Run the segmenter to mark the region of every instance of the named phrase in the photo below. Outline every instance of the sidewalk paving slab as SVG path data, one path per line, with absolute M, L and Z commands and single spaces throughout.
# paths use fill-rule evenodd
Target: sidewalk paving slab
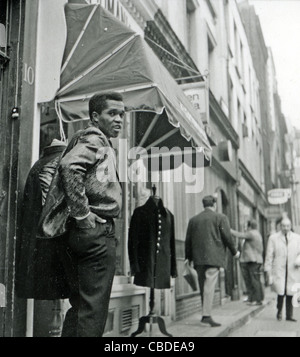
M 216 322 L 221 323 L 221 327 L 210 327 L 202 326 L 200 323 L 202 316 L 200 311 L 188 317 L 181 320 L 172 322 L 166 326 L 168 333 L 175 337 L 185 338 L 189 337 L 193 338 L 198 337 L 226 337 L 233 331 L 244 325 L 252 318 L 264 310 L 267 305 L 271 304 L 274 300 L 274 295 L 269 288 L 265 288 L 265 299 L 263 305 L 254 306 L 250 306 L 241 300 L 235 301 L 230 301 L 213 309 L 212 313 L 212 317 Z M 170 338 L 167 336 L 162 334 L 156 324 L 152 324 L 152 331 L 150 332 L 149 324 L 148 323 L 146 331 L 135 337 L 163 337 Z

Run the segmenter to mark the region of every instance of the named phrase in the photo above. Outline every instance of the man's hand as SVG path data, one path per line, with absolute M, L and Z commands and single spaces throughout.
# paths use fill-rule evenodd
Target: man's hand
M 295 262 L 294 266 L 295 264 L 295 268 L 299 268 L 300 266 L 300 256 L 299 254 L 296 258 Z
M 86 229 L 95 228 L 96 226 L 96 222 L 102 223 L 106 223 L 106 220 L 99 217 L 95 214 L 92 211 L 85 219 L 81 220 L 76 220 L 77 227 L 78 227 L 82 229 Z
M 184 262 L 184 264 L 186 264 L 190 266 L 191 266 L 191 260 L 190 262 L 187 258 Z
M 235 259 L 239 259 L 240 257 L 240 251 L 236 251 L 238 252 L 233 256 Z

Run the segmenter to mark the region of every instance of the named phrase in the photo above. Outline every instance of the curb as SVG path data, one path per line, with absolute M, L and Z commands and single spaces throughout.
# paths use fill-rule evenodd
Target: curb
M 213 336 L 216 337 L 226 337 L 231 333 L 239 328 L 243 326 L 250 320 L 264 310 L 268 305 L 272 303 L 272 300 L 268 300 L 264 305 L 258 307 L 250 312 L 246 314 L 230 324 L 229 326 L 225 327 L 222 331 L 215 335 Z

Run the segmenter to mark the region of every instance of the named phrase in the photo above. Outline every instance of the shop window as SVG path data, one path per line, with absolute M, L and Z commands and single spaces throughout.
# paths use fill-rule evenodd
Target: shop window
M 7 57 L 8 53 L 7 54 L 8 42 L 8 21 L 9 7 L 7 1 L 1 1 L 0 4 L 0 57 L 2 57 L 2 59 Z
M 2 106 L 2 97 L 4 89 L 3 88 L 3 77 L 5 69 L 5 65 L 7 64 L 9 58 L 8 55 L 7 51 L 8 45 L 8 21 L 9 7 L 7 1 L 0 0 L 0 5 L 0 112 L 1 114 Z
M 61 140 L 60 136 L 59 123 L 57 115 L 54 107 L 54 103 L 46 103 L 41 106 L 41 110 L 40 133 L 40 155 L 41 155 L 45 147 L 51 145 L 52 141 L 55 139 Z

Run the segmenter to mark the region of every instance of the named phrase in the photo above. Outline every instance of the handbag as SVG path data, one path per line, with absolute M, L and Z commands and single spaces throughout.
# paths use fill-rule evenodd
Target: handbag
M 188 261 L 187 259 L 184 263 L 183 276 L 189 285 L 192 289 L 194 291 L 198 290 L 198 275 L 195 269 L 190 266 Z

